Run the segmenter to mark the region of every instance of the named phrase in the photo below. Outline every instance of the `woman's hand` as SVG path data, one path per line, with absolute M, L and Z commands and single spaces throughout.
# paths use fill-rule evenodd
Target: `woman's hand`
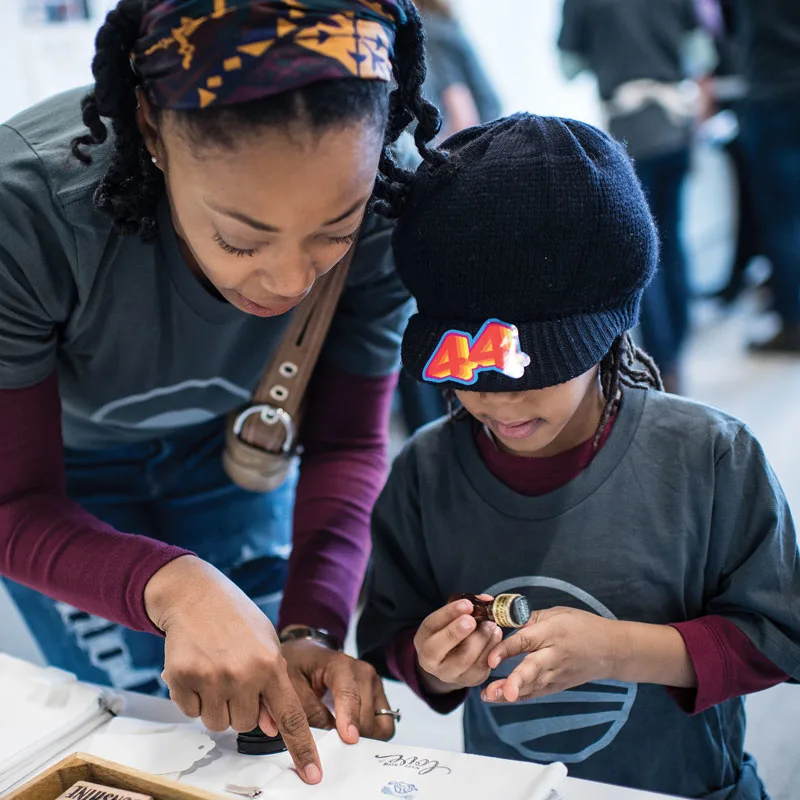
M 187 716 L 201 718 L 208 730 L 221 731 L 230 727 L 239 732 L 250 731 L 258 725 L 267 735 L 282 735 L 300 776 L 308 783 L 318 783 L 321 778 L 320 760 L 302 705 L 293 687 L 275 630 L 263 612 L 237 587 L 215 568 L 193 556 L 183 556 L 162 567 L 149 581 L 144 592 L 145 607 L 149 617 L 166 636 L 164 679 L 169 688 L 171 698 Z
M 483 622 L 479 625 L 471 615 L 474 605 L 468 600 L 463 599 L 447 605 L 428 616 L 417 631 L 414 641 L 423 684 L 433 694 L 442 694 L 479 685 L 487 679 L 490 673 L 488 658 L 489 654 L 502 638 L 502 630 L 494 622 Z M 478 599 L 493 599 L 486 595 L 481 595 Z
M 390 708 L 381 679 L 372 666 L 311 640 L 298 639 L 283 644 L 283 653 L 292 683 L 302 703 L 310 724 L 314 727 L 328 729 L 335 727 L 344 742 L 354 744 L 361 736 L 387 741 L 395 734 L 394 718 L 387 715 L 376 716 L 376 711 Z M 334 714 L 323 704 L 322 699 L 329 690 L 332 695 Z

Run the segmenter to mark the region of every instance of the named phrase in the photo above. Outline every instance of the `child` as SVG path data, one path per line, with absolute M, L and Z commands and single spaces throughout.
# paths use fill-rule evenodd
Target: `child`
M 743 750 L 745 722 L 742 695 L 800 676 L 800 573 L 794 527 L 785 498 L 759 444 L 744 424 L 714 409 L 662 393 L 657 369 L 628 337 L 657 260 L 657 235 L 639 184 L 621 147 L 602 133 L 580 122 L 521 115 L 463 132 L 447 142 L 448 163 L 418 171 L 393 243 L 398 271 L 419 305 L 402 342 L 404 363 L 411 375 L 455 392 L 463 411 L 424 429 L 402 452 L 373 514 L 374 555 L 367 602 L 359 627 L 359 649 L 384 675 L 404 680 L 437 710 L 448 712 L 464 701 L 467 752 L 540 762 L 565 761 L 573 776 L 686 797 L 755 800 L 767 797 L 752 760 Z M 507 639 L 493 622 L 475 623 L 470 601 L 447 602 L 454 593 L 523 593 L 534 612 L 529 625 Z

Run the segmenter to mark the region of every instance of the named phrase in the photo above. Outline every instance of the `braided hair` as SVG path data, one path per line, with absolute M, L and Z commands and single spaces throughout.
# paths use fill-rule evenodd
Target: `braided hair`
M 615 340 L 609 352 L 600 363 L 600 378 L 605 404 L 601 419 L 593 441 L 594 450 L 598 450 L 604 432 L 610 420 L 619 407 L 622 387 L 664 390 L 663 384 L 659 370 L 653 359 L 644 351 L 636 345 L 630 333 L 627 332 Z
M 391 147 L 410 123 L 416 121 L 414 138 L 421 157 L 436 164 L 445 158 L 428 145 L 438 133 L 442 122 L 437 108 L 423 98 L 422 86 L 426 76 L 424 40 L 420 18 L 412 0 L 397 0 L 406 16 L 406 22 L 398 26 L 393 67 L 396 88 L 389 94 L 382 82 L 341 79 L 321 82 L 294 91 L 237 105 L 173 112 L 195 140 L 230 147 L 239 132 L 257 131 L 261 126 L 285 124 L 301 119 L 317 130 L 349 119 L 370 118 L 386 128 L 372 208 L 387 216 L 399 216 L 412 173 L 398 166 Z M 161 0 L 120 0 L 97 33 L 93 63 L 94 87 L 82 100 L 82 118 L 88 132 L 72 140 L 72 155 L 85 165 L 92 164 L 91 148 L 104 144 L 109 137 L 108 119 L 113 133 L 113 151 L 108 169 L 94 194 L 95 209 L 111 218 L 114 228 L 123 235 L 140 234 L 143 240 L 151 241 L 157 233 L 156 210 L 164 191 L 164 175 L 152 162 L 136 121 L 138 78 L 130 64 L 130 53 L 139 37 L 143 17 Z
M 605 398 L 605 404 L 598 427 L 593 440 L 593 450 L 598 450 L 607 426 L 618 409 L 621 398 L 622 387 L 646 389 L 650 388 L 663 391 L 664 387 L 658 367 L 650 356 L 636 345 L 630 333 L 626 332 L 615 340 L 611 348 L 600 364 L 600 378 L 602 391 Z M 458 404 L 454 390 L 448 389 L 445 394 L 449 418 L 454 421 L 469 417 L 467 410 Z

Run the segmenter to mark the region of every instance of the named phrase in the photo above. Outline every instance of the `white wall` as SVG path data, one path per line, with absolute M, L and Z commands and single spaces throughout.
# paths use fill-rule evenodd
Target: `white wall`
M 537 113 L 571 116 L 597 123 L 599 119 L 593 81 L 586 77 L 569 84 L 559 74 L 554 43 L 558 34 L 561 0 L 454 0 L 454 5 L 459 12 L 501 94 L 506 111 L 529 110 Z M 87 23 L 71 23 L 61 26 L 37 27 L 23 26 L 20 0 L 1 0 L 0 5 L 0 73 L 6 77 L 0 97 L 0 119 L 5 119 L 28 106 L 58 92 L 90 82 L 94 35 L 100 18 L 114 4 L 113 0 L 94 0 L 95 20 Z
M 0 119 L 5 119 L 26 104 L 29 96 L 29 89 L 23 64 L 23 43 L 19 34 L 21 12 L 15 3 L 7 2 L 0 2 L 0 72 L 4 77 L 2 89 L 0 93 Z
M 502 97 L 506 113 L 527 110 L 538 114 L 573 117 L 598 125 L 600 120 L 594 81 L 585 76 L 569 84 L 560 73 L 555 45 L 560 27 L 562 0 L 453 0 L 453 7 L 458 11 Z
M 0 69 L 7 78 L 0 93 L 0 119 L 5 120 L 29 106 L 61 91 L 89 83 L 91 79 L 90 63 L 96 23 L 68 23 L 62 27 L 34 28 L 23 26 L 19 11 L 7 0 L 0 0 Z

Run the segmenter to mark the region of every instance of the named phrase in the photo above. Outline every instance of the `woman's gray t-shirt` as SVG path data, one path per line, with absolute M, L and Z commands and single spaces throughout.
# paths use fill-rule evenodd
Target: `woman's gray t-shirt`
M 0 389 L 22 388 L 40 382 L 57 369 L 62 401 L 65 445 L 74 448 L 98 449 L 165 436 L 188 426 L 227 414 L 248 400 L 291 315 L 265 319 L 248 315 L 209 293 L 191 273 L 180 253 L 165 200 L 159 211 L 159 236 L 152 245 L 113 233 L 109 220 L 94 209 L 92 196 L 108 164 L 111 144 L 93 148 L 94 163 L 87 168 L 70 156 L 70 140 L 84 132 L 79 105 L 85 90 L 74 90 L 48 100 L 0 126 Z M 409 298 L 395 271 L 390 250 L 391 226 L 380 219 L 369 218 L 322 356 L 344 371 L 363 376 L 383 376 L 398 369 L 400 337 L 409 313 Z

